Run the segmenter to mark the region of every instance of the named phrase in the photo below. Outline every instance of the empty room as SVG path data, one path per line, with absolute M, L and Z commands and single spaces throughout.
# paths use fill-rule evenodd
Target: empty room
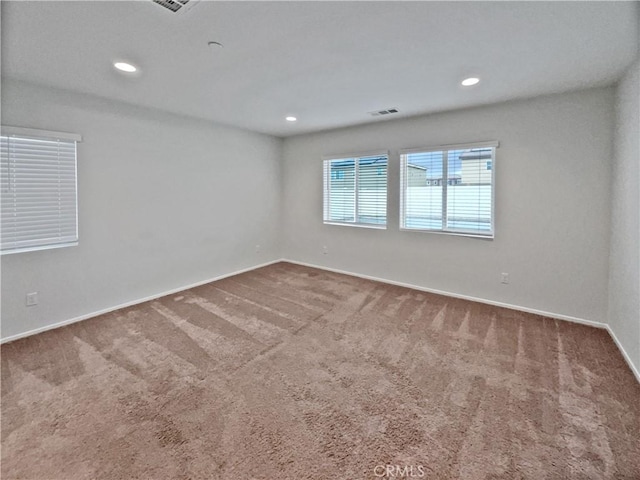
M 43 480 L 109 479 L 322 480 L 426 479 L 431 480 L 640 480 L 640 2 L 220 1 L 194 0 L 83 1 L 15 1 L 1 1 L 0 259 L 1 263 L 1 478 Z

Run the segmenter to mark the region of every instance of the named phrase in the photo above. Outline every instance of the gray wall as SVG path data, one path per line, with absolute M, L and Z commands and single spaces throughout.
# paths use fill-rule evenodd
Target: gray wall
M 2 81 L 2 124 L 78 133 L 85 139 L 78 147 L 79 205 L 79 246 L 59 249 L 2 256 L 2 334 L 4 338 L 191 284 L 279 258 L 279 235 L 281 179 L 280 162 L 282 141 L 276 138 L 85 96 L 19 83 Z M 39 291 L 39 306 L 25 307 L 25 293 Z
M 614 99 L 614 89 L 594 89 L 478 108 L 394 121 L 290 138 L 284 142 L 284 251 L 287 257 L 294 260 L 541 311 L 603 323 L 607 318 L 610 192 Z M 399 167 L 398 150 L 404 148 L 478 141 L 498 140 L 496 171 L 496 235 L 493 241 L 440 234 L 399 231 Z M 390 149 L 388 230 L 381 230 L 322 224 L 322 155 Z M 510 285 L 500 284 L 501 272 L 510 273 Z
M 3 339 L 283 257 L 318 265 L 585 320 L 605 323 L 609 314 L 612 328 L 637 366 L 640 362 L 638 344 L 638 137 L 638 64 L 618 89 L 596 89 L 295 137 L 285 140 L 82 95 L 15 82 L 2 83 L 2 124 L 74 132 L 85 136 L 79 147 L 79 247 L 2 256 L 2 335 Z M 496 161 L 496 240 L 487 240 L 398 230 L 398 150 L 402 148 L 495 139 L 501 142 Z M 390 149 L 388 230 L 322 225 L 322 155 Z M 33 308 L 24 306 L 26 292 L 39 291 L 40 304 Z M 614 102 L 618 102 L 615 164 L 613 158 Z M 500 285 L 500 272 L 509 272 L 511 284 Z
M 609 317 L 610 327 L 636 369 L 636 376 L 640 370 L 640 186 L 640 59 L 631 68 L 618 86 L 616 101 L 615 151 L 612 184 L 611 237 L 609 291 Z

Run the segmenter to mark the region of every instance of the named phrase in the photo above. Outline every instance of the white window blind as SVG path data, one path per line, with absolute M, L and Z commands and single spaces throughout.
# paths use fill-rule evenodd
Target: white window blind
M 2 254 L 73 245 L 77 244 L 78 239 L 77 218 L 77 181 L 76 142 L 81 140 L 79 136 L 71 134 L 10 127 L 3 127 L 0 136 L 0 189 L 1 213 L 0 250 Z
M 476 144 L 409 150 L 401 152 L 401 228 L 407 230 L 418 230 L 433 231 L 494 238 L 494 199 L 495 153 L 498 142 L 484 142 Z
M 366 226 L 377 228 L 386 228 L 387 216 L 387 179 L 388 153 L 357 156 L 348 156 L 324 160 L 324 223 Z

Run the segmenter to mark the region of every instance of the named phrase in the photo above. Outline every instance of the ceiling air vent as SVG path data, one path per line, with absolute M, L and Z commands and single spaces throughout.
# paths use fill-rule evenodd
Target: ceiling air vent
M 174 13 L 179 13 L 181 14 L 191 9 L 196 4 L 201 0 L 151 0 L 155 3 L 169 10 Z
M 375 117 L 378 116 L 392 114 L 398 113 L 398 111 L 395 107 L 390 109 L 369 112 L 368 112 L 370 115 Z

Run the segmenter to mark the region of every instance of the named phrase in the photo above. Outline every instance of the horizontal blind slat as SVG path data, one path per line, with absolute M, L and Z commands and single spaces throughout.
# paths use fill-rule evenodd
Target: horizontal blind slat
M 323 205 L 325 222 L 330 222 L 377 225 L 386 225 L 387 181 L 387 155 L 370 155 L 369 156 L 336 158 L 324 160 L 323 172 L 324 176 L 324 194 Z
M 465 145 L 449 150 L 426 149 L 422 151 L 404 151 L 401 155 L 401 227 L 410 229 L 443 230 L 454 232 L 473 232 L 485 235 L 492 234 L 493 223 L 493 174 L 494 146 L 482 144 L 477 147 Z M 446 171 L 448 178 L 443 178 Z
M 16 136 L 0 136 L 0 176 L 1 226 L 0 246 L 3 252 L 26 248 L 74 243 L 77 241 L 77 193 L 76 144 L 74 140 L 47 139 Z

